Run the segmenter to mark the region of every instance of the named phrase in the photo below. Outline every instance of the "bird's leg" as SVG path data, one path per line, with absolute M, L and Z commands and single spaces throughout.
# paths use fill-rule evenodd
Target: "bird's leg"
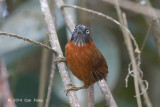
M 67 95 L 69 91 L 74 90 L 72 91 L 77 91 L 81 89 L 85 89 L 85 86 L 80 87 L 76 87 L 76 86 L 72 84 L 69 84 L 67 85 L 72 87 L 66 90 L 66 95 Z
M 57 57 L 55 61 L 58 62 L 65 62 L 66 60 L 66 58 L 64 57 L 58 57 L 58 59 Z

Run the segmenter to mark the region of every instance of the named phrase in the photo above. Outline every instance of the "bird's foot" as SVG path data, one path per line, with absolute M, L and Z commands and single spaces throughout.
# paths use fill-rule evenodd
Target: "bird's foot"
M 72 84 L 67 84 L 67 86 L 74 87 L 76 86 Z
M 66 60 L 66 58 L 64 57 L 58 57 L 58 59 L 57 57 L 55 61 L 58 62 L 65 62 Z
M 76 86 L 72 84 L 68 84 L 68 86 L 72 87 L 66 90 L 66 95 L 67 95 L 69 91 L 77 91 L 81 89 L 85 89 L 85 87 L 84 86 L 80 87 L 76 87 Z

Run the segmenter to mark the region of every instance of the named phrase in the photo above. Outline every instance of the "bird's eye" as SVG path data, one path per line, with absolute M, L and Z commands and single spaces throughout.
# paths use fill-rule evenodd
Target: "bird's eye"
M 89 34 L 91 32 L 88 30 L 86 30 L 86 34 Z

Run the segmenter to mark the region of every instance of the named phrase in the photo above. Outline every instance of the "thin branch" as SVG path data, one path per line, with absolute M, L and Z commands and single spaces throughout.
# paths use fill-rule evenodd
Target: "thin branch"
M 153 9 L 151 4 L 149 0 L 147 0 L 145 1 L 145 5 L 146 5 L 150 7 L 150 13 L 152 13 L 154 17 L 152 18 L 150 18 L 144 17 L 148 25 L 152 28 L 154 29 L 152 29 L 153 33 L 153 36 L 157 46 L 158 50 L 158 54 L 160 57 L 160 35 L 159 37 L 160 33 L 160 29 L 159 31 L 160 27 L 160 23 L 159 20 L 156 20 L 159 18 L 159 14 L 157 14 L 156 10 Z M 142 95 L 144 95 L 145 103 L 148 107 L 152 107 L 152 104 L 149 97 L 147 92 Z M 141 86 L 142 91 L 143 90 L 145 86 L 144 85 L 142 81 L 140 81 L 140 84 L 143 84 L 139 86 Z M 138 0 L 136 1 L 140 2 L 143 0 Z M 152 27 L 151 25 L 152 23 Z
M 139 75 L 137 67 L 136 60 L 134 54 L 132 43 L 130 38 L 127 32 L 122 28 L 121 27 L 123 34 L 124 38 L 126 43 L 126 45 L 128 49 L 131 60 L 132 65 L 133 69 L 134 77 L 134 83 L 136 95 L 137 97 L 136 96 L 138 107 L 142 107 L 141 97 L 139 96 L 140 94 L 139 86 L 138 81 Z M 119 4 L 117 0 L 115 0 L 116 9 L 120 23 L 126 25 L 124 26 L 128 27 L 126 18 L 123 18 L 122 15 L 121 8 L 120 10 Z
M 128 50 L 132 65 L 133 69 L 134 78 L 134 82 L 136 94 L 136 96 L 138 107 L 142 107 L 142 104 L 140 96 L 139 85 L 138 86 L 139 73 L 137 68 L 136 59 L 134 55 L 133 46 L 132 45 L 131 38 L 129 37 L 127 32 L 126 32 L 122 29 L 124 33 L 124 35 L 123 33 L 126 44 Z M 121 17 L 123 22 L 121 23 L 124 23 L 127 27 L 127 22 L 125 19 L 124 21 L 122 17 Z
M 139 78 L 138 76 L 138 82 L 142 91 L 140 94 L 135 96 L 136 97 L 141 96 L 139 95 L 143 95 L 145 102 L 147 101 L 146 105 L 148 106 L 146 107 L 152 107 L 150 100 L 147 93 L 148 87 L 148 82 L 146 80 L 142 80 L 138 74 Z M 139 64 L 140 60 L 140 54 L 137 56 L 139 57 L 138 60 L 138 64 L 136 65 L 138 70 L 140 71 L 140 62 Z M 123 14 L 124 20 L 126 20 L 125 15 L 126 14 Z M 146 86 L 145 88 L 143 82 L 144 81 L 146 85 Z M 132 63 L 132 66 L 135 67 L 133 65 L 135 63 Z M 132 61 L 134 59 L 131 59 L 131 63 Z M 133 72 L 134 70 L 134 69 L 133 67 Z M 128 46 L 128 44 L 126 45 Z M 127 25 L 127 24 L 126 23 L 126 25 Z M 129 41 L 128 40 L 128 42 L 129 42 Z M 128 48 L 129 48 L 130 47 L 128 47 Z M 135 79 L 135 76 L 134 77 Z
M 131 70 L 131 62 L 128 66 L 128 73 L 125 79 L 126 84 L 125 82 L 126 85 L 125 86 L 127 89 L 128 85 L 128 80 L 130 76 L 134 77 L 133 70 Z
M 90 85 L 92 86 L 89 86 L 88 91 L 88 107 L 94 107 L 94 85 Z
M 147 16 L 151 18 L 154 18 L 154 14 L 150 11 L 153 10 L 154 10 L 159 18 L 160 16 L 160 9 L 158 9 L 144 5 L 134 2 L 130 0 L 118 0 L 119 2 L 119 6 L 124 9 L 126 9 L 135 13 L 145 15 L 143 16 Z M 100 0 L 103 1 L 112 5 L 115 5 L 115 0 Z
M 148 107 L 152 107 L 152 104 L 149 97 L 147 92 L 148 88 L 149 85 L 147 81 L 145 81 L 146 87 L 144 85 L 142 80 L 139 80 L 139 82 L 141 89 L 144 99 L 145 103 L 147 106 Z
M 44 101 L 45 95 L 46 85 L 47 75 L 48 71 L 47 73 L 48 69 L 47 70 L 48 65 L 47 67 L 48 63 L 49 51 L 43 48 L 42 50 L 41 65 L 40 71 L 39 82 L 39 92 L 38 99 L 43 99 L 43 101 Z M 42 102 L 38 102 L 38 107 L 44 107 L 44 102 Z M 44 44 L 48 44 L 48 38 L 49 40 L 48 36 L 46 36 L 44 42 Z
M 125 9 L 129 10 L 133 12 L 147 16 L 150 18 L 151 18 L 152 21 L 151 22 L 149 21 L 148 23 L 149 27 L 147 31 L 147 33 L 145 37 L 144 41 L 141 48 L 140 47 L 141 51 L 142 51 L 144 47 L 145 44 L 150 32 L 152 27 L 153 27 L 153 23 L 155 23 L 155 19 L 154 21 L 155 17 L 157 21 L 157 18 L 160 18 L 160 9 L 152 8 L 154 7 L 144 5 L 137 3 L 136 3 L 132 1 L 123 0 L 119 0 L 119 6 Z M 112 5 L 115 5 L 115 1 L 113 0 L 101 0 L 108 3 Z M 148 4 L 150 3 L 145 2 Z M 140 1 L 142 0 L 138 0 Z
M 148 25 L 150 26 L 152 22 L 153 19 L 157 19 L 160 18 L 160 9 L 157 9 L 152 7 L 150 2 L 148 1 L 150 0 L 145 0 L 145 4 L 144 5 L 130 1 L 124 0 L 119 0 L 120 7 L 122 7 L 123 8 L 131 11 L 137 13 L 144 15 L 145 15 L 144 18 L 145 18 Z M 152 32 L 153 30 L 153 36 L 157 46 L 158 50 L 159 57 L 160 55 L 160 32 L 159 28 L 160 30 L 160 23 L 158 20 L 153 23 L 153 27 Z M 102 0 L 102 1 L 109 3 L 113 5 L 115 5 L 115 1 L 113 0 Z M 142 0 L 135 0 L 139 2 L 144 1 Z M 150 17 L 145 17 L 145 16 L 149 16 Z
M 152 20 L 151 24 L 150 24 L 148 29 L 144 40 L 142 45 L 140 49 L 141 51 L 142 52 L 146 43 L 150 33 L 153 25 L 153 21 Z
M 42 13 L 43 13 L 46 24 L 46 25 L 48 32 L 49 38 L 51 45 L 51 47 L 57 51 L 57 53 L 56 57 L 63 57 L 62 49 L 61 49 L 58 39 L 57 34 L 55 28 L 55 26 L 53 22 L 50 10 L 48 5 L 47 0 L 40 0 L 41 7 Z M 63 62 L 58 63 L 57 61 L 57 64 L 62 80 L 66 91 L 69 87 L 67 84 L 71 84 L 72 83 L 70 78 L 69 75 L 69 74 L 66 69 L 66 64 Z M 76 96 L 76 93 L 73 91 L 69 91 L 67 95 L 71 107 L 78 107 L 80 106 L 78 100 Z
M 104 94 L 105 98 L 106 101 L 108 106 L 111 107 L 117 107 L 117 105 L 111 93 L 107 84 L 105 80 L 104 79 L 100 81 L 98 81 L 98 84 L 100 88 L 102 93 Z
M 49 104 L 52 90 L 53 86 L 53 83 L 55 72 L 56 67 L 55 66 L 56 62 L 55 64 L 55 60 L 53 60 L 51 65 L 52 67 L 51 66 L 50 78 L 48 88 L 46 99 L 45 107 L 49 107 Z M 55 0 L 51 0 L 50 3 L 51 1 L 50 6 L 52 9 L 52 13 L 54 17 L 53 17 L 55 28 L 56 31 L 57 29 L 57 20 L 56 7 Z M 55 59 L 55 55 L 53 54 L 52 58 L 53 57 L 52 59 Z
M 142 95 L 143 95 L 147 92 L 149 85 L 148 81 L 139 79 L 139 81 L 140 87 L 144 82 L 146 86 L 146 87 L 141 88 L 141 92 L 139 96 Z M 141 82 L 140 83 L 140 81 L 141 81 Z M 136 96 L 135 95 L 135 97 L 136 97 Z
M 0 35 L 4 36 L 2 35 L 7 36 L 8 36 L 12 37 L 26 41 L 34 44 L 38 46 L 43 47 L 49 50 L 50 51 L 55 53 L 56 55 L 57 53 L 57 51 L 46 45 L 39 42 L 37 42 L 33 40 L 27 38 L 14 34 L 3 32 L 0 31 Z
M 160 35 L 159 37 L 160 33 L 160 29 L 159 31 L 160 27 L 160 21 L 159 20 L 155 20 L 152 26 L 153 35 L 155 42 L 157 46 L 159 58 L 160 56 Z M 145 4 L 148 8 L 149 6 L 149 10 L 148 10 L 150 14 L 153 14 L 153 17 L 152 18 L 148 17 L 144 17 L 144 18 L 147 23 L 149 27 L 153 21 L 153 19 L 157 19 L 160 18 L 160 13 L 157 13 L 156 10 L 153 9 L 151 4 L 149 0 L 145 0 Z M 143 0 L 137 0 L 136 1 L 140 2 Z
M 56 69 L 55 65 L 55 61 L 53 60 L 52 63 L 51 71 L 50 76 L 49 85 L 48 86 L 48 90 L 47 94 L 45 107 L 49 107 L 49 103 L 51 95 L 53 85 L 53 81 L 55 73 L 55 67 Z M 55 58 L 54 54 L 52 59 L 54 59 L 55 59 Z
M 65 4 L 64 3 L 63 0 L 55 0 L 58 8 L 60 8 L 62 12 L 63 17 L 66 23 L 68 28 L 69 28 L 69 29 L 72 34 L 72 30 L 73 31 L 75 27 L 75 23 L 73 19 L 71 14 L 69 14 L 71 13 L 61 7 Z

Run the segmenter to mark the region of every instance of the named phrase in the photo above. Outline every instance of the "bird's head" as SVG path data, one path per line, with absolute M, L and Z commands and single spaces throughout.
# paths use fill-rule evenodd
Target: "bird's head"
M 75 45 L 79 46 L 83 46 L 91 41 L 89 40 L 92 40 L 91 33 L 90 35 L 90 30 L 87 26 L 81 25 L 77 25 L 74 30 L 72 35 L 71 40 Z

